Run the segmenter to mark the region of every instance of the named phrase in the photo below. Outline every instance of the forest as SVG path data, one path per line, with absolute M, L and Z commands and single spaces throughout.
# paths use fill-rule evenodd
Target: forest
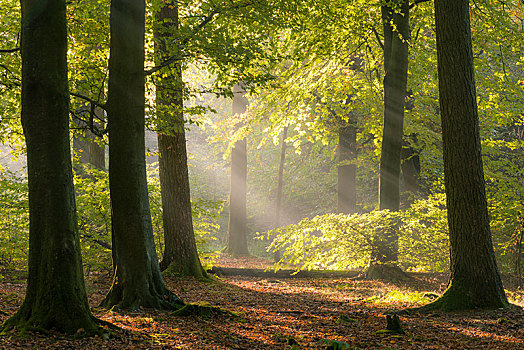
M 524 1 L 518 0 L 23 0 L 0 0 L 0 349 L 524 349 L 524 47 Z

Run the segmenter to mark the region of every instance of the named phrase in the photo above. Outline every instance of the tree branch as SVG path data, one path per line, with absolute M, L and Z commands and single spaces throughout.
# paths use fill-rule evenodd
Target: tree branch
M 8 49 L 0 49 L 0 53 L 11 53 L 15 52 L 20 51 L 20 48 L 16 47 L 18 48 Z
M 191 30 L 191 34 L 186 37 L 181 41 L 180 46 L 182 47 L 186 45 L 192 37 L 202 30 L 205 26 L 213 20 L 214 16 L 220 12 L 214 10 L 206 16 L 196 27 Z M 145 75 L 150 75 L 167 66 L 173 63 L 182 59 L 182 55 L 172 56 L 168 58 L 158 65 L 150 69 L 145 71 Z
M 231 10 L 236 10 L 247 7 L 254 4 L 254 1 L 246 1 L 245 3 L 241 3 L 221 10 L 217 9 L 213 9 L 208 15 L 204 17 L 202 21 L 191 30 L 191 34 L 185 37 L 180 43 L 179 47 L 182 48 L 198 33 L 208 24 L 213 21 L 216 16 Z M 145 76 L 150 75 L 158 71 L 163 68 L 168 66 L 179 60 L 183 59 L 183 55 L 174 55 L 162 61 L 162 63 L 144 71 Z
M 372 27 L 372 30 L 375 36 L 378 43 L 382 50 L 384 50 L 384 46 L 380 38 L 380 36 L 378 32 L 375 27 Z
M 80 130 L 84 130 L 89 129 L 92 133 L 98 137 L 102 138 L 108 132 L 107 128 L 100 129 L 94 124 L 93 115 L 96 116 L 93 111 L 93 107 L 92 109 L 91 107 L 89 120 L 83 119 L 81 115 L 78 113 L 74 111 L 70 110 L 71 115 L 77 120 L 78 120 L 84 124 L 84 126 L 74 127 L 70 127 L 71 129 Z M 105 121 L 98 117 L 96 118 L 103 122 Z M 90 105 L 93 106 L 95 105 Z
M 2 68 L 6 71 L 2 73 L 3 78 L 7 79 L 5 80 L 7 81 L 2 81 L 1 80 L 0 85 L 4 86 L 9 89 L 14 88 L 12 87 L 17 87 L 17 88 L 21 86 L 21 84 L 20 80 L 7 66 L 0 64 L 0 68 Z
M 70 92 L 70 95 L 82 99 L 86 101 L 90 104 L 89 113 L 89 118 L 90 119 L 86 120 L 80 117 L 78 113 L 74 111 L 70 111 L 73 116 L 77 119 L 87 124 L 87 128 L 95 135 L 99 137 L 103 137 L 103 135 L 107 133 L 107 128 L 100 129 L 95 125 L 94 120 L 95 117 L 102 122 L 106 121 L 96 115 L 96 107 L 102 108 L 102 109 L 106 110 L 106 106 L 98 101 L 92 99 L 88 97 L 74 92 Z M 86 129 L 84 126 L 80 129 Z
M 70 95 L 84 100 L 95 106 L 103 109 L 106 110 L 106 105 L 98 101 L 92 99 L 84 95 L 78 93 L 72 92 L 70 92 Z
M 85 233 L 81 235 L 86 238 L 87 238 L 93 242 L 108 250 L 112 250 L 112 245 L 102 240 L 94 238 L 93 235 L 87 234 L 85 234 Z

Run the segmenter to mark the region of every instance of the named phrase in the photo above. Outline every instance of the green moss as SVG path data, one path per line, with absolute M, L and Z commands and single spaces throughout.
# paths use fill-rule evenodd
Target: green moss
M 356 323 L 358 320 L 354 318 L 352 318 L 344 314 L 338 318 L 337 323 L 349 324 Z
M 229 311 L 216 306 L 212 306 L 212 305 L 206 302 L 199 302 L 195 303 L 189 303 L 185 305 L 181 308 L 171 313 L 172 316 L 198 316 L 207 318 L 213 315 L 225 314 L 226 315 L 236 316 L 235 314 Z
M 97 325 L 108 325 L 117 328 L 119 328 L 107 322 L 92 317 L 82 320 L 83 327 L 78 323 L 69 322 L 65 324 L 54 322 L 50 319 L 45 317 L 34 317 L 34 314 L 27 320 L 20 311 L 4 322 L 0 329 L 0 335 L 4 335 L 8 334 L 23 338 L 28 337 L 32 337 L 34 332 L 45 335 L 50 335 L 49 329 L 53 329 L 76 338 L 83 338 L 98 335 L 104 338 L 107 338 L 111 335 L 109 331 Z
M 200 281 L 208 281 L 210 278 L 205 270 L 201 266 L 200 262 L 197 258 L 197 260 L 190 263 L 184 264 L 180 264 L 174 261 L 162 272 L 163 277 L 187 277 L 191 276 L 195 278 Z

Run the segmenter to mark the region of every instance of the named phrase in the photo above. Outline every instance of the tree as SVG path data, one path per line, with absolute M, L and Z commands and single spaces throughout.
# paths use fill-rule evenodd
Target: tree
M 201 106 L 193 107 L 183 105 L 184 96 L 201 94 L 201 90 L 223 94 L 238 81 L 260 82 L 267 80 L 268 76 L 264 75 L 265 70 L 253 68 L 262 65 L 267 65 L 268 54 L 263 48 L 267 47 L 267 30 L 261 29 L 261 23 L 267 21 L 267 6 L 251 0 L 242 0 L 223 3 L 204 1 L 195 6 L 183 1 L 171 2 L 171 19 L 157 19 L 157 40 L 162 34 L 169 38 L 158 49 L 163 52 L 155 57 L 155 66 L 146 70 L 146 74 L 165 73 L 167 77 L 154 77 L 166 96 L 161 103 L 157 95 L 157 112 L 162 113 L 165 120 L 169 110 L 176 110 L 168 122 L 159 119 L 159 144 L 161 156 L 160 162 L 164 218 L 164 230 L 166 241 L 166 248 L 161 266 L 163 269 L 174 262 L 173 271 L 177 273 L 193 274 L 198 277 L 205 275 L 198 258 L 191 219 L 191 215 L 184 122 L 184 115 L 198 114 L 207 109 Z M 189 64 L 199 65 L 204 62 L 207 70 L 213 72 L 216 79 L 210 84 L 200 84 L 192 88 L 182 82 L 182 69 Z M 258 26 L 252 26 L 253 21 L 257 22 Z M 160 25 L 165 26 L 159 31 Z M 173 34 L 178 38 L 174 41 Z
M 505 308 L 508 304 L 496 264 L 491 237 L 485 190 L 478 117 L 469 13 L 469 2 L 465 0 L 435 0 L 435 12 L 440 104 L 442 125 L 445 184 L 447 199 L 449 233 L 450 239 L 451 275 L 446 292 L 435 302 L 425 307 L 431 309 L 455 310 L 477 308 Z
M 411 197 L 406 201 L 410 203 L 414 200 L 413 196 L 420 192 L 420 157 L 419 153 L 421 153 L 409 143 L 410 142 L 404 141 L 401 153 L 401 158 L 402 186 L 404 191 L 408 192 Z M 416 135 L 413 135 L 409 138 L 416 142 Z
M 135 309 L 142 307 L 161 309 L 174 309 L 183 303 L 166 288 L 160 270 L 154 242 L 147 188 L 145 157 L 144 115 L 145 105 L 144 42 L 145 4 L 143 0 L 112 0 L 111 5 L 110 28 L 111 32 L 107 110 L 109 139 L 109 174 L 112 215 L 113 264 L 115 277 L 111 288 L 102 303 L 104 307 L 110 308 L 114 306 L 124 309 Z
M 275 202 L 275 208 L 274 229 L 277 230 L 281 225 L 281 209 L 282 205 L 283 185 L 283 179 L 285 160 L 287 145 L 286 140 L 288 132 L 288 126 L 285 126 L 283 130 L 282 137 L 282 141 L 280 158 L 278 175 L 277 184 L 277 188 Z M 276 250 L 274 254 L 274 259 L 276 263 L 281 259 L 281 255 L 280 251 Z
M 236 142 L 231 152 L 230 196 L 229 200 L 230 204 L 229 221 L 226 246 L 225 251 L 234 256 L 249 255 L 247 244 L 246 229 L 246 206 L 247 184 L 247 143 L 245 138 Z M 244 95 L 244 89 L 237 84 L 234 89 L 233 105 L 232 114 L 240 114 L 245 112 L 248 104 L 248 100 Z
M 356 147 L 357 143 L 356 138 L 357 130 L 353 120 L 347 121 L 349 122 L 341 121 L 343 123 L 338 130 L 339 139 L 338 148 L 338 179 L 337 183 L 338 203 L 338 211 L 341 213 L 351 214 L 356 212 L 356 166 L 355 162 L 357 155 L 357 151 Z
M 381 6 L 384 37 L 383 51 L 385 73 L 384 82 L 384 114 L 383 133 L 380 164 L 379 189 L 379 210 L 385 210 L 398 211 L 400 204 L 400 171 L 405 101 L 406 95 L 408 59 L 409 19 L 409 2 L 405 0 L 396 0 Z M 376 237 L 371 255 L 372 264 L 395 263 L 398 259 L 398 239 L 397 234 L 394 229 L 385 231 L 381 237 Z
M 79 161 L 83 164 L 88 164 L 98 169 L 102 170 L 106 170 L 105 161 L 105 144 L 97 142 L 97 135 L 90 130 L 89 123 L 78 119 L 75 124 L 80 129 L 84 129 L 84 134 L 82 135 L 77 134 L 73 136 L 73 149 L 79 153 Z M 81 108 L 92 110 L 92 113 L 99 115 L 103 115 L 104 111 L 99 108 L 94 107 L 91 102 L 89 108 Z M 95 125 L 97 128 L 99 125 Z
M 66 3 L 62 0 L 53 0 L 42 2 L 22 0 L 22 33 L 21 37 L 22 63 L 22 106 L 21 119 L 27 146 L 30 226 L 29 233 L 29 271 L 26 295 L 23 303 L 15 315 L 8 319 L 2 327 L 3 333 L 13 328 L 22 332 L 36 330 L 45 331 L 53 329 L 62 333 L 74 334 L 81 330 L 88 334 L 100 333 L 96 319 L 91 315 L 84 284 L 80 247 L 76 218 L 69 136 L 69 97 L 67 73 L 67 57 Z
M 86 136 L 75 136 L 73 139 L 73 148 L 80 153 L 79 159 L 81 164 L 89 164 L 93 166 L 98 169 L 105 170 L 105 147 L 98 144 L 96 140 L 96 136 L 88 130 L 85 131 Z
M 159 162 L 159 174 L 161 187 L 165 249 L 160 267 L 178 275 L 189 275 L 204 279 L 207 275 L 201 264 L 196 246 L 192 219 L 185 133 L 183 111 L 183 93 L 182 68 L 180 62 L 176 62 L 162 78 L 158 78 L 156 89 L 156 105 L 159 128 L 158 132 Z M 169 43 L 172 39 L 173 31 L 178 31 L 178 3 L 176 1 L 169 3 L 165 3 L 155 16 L 155 47 L 157 58 L 161 63 L 170 56 Z

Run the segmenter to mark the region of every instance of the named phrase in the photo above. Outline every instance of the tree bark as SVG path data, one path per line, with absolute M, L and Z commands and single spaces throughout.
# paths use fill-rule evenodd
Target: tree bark
M 186 144 L 183 113 L 183 92 L 182 69 L 180 64 L 176 63 L 157 84 L 156 91 L 157 116 L 159 120 L 158 144 L 159 150 L 159 173 L 162 197 L 163 223 L 165 247 L 162 261 L 160 265 L 162 270 L 168 269 L 172 274 L 202 278 L 206 278 L 207 274 L 201 265 L 197 250 L 193 227 L 192 218 Z M 156 15 L 155 32 L 155 49 L 158 62 L 161 62 L 172 54 L 169 50 L 169 42 L 172 38 L 173 32 L 178 30 L 178 5 L 175 0 L 164 5 Z
M 79 238 L 77 227 L 69 137 L 69 97 L 67 71 L 66 3 L 62 0 L 51 0 L 44 2 L 24 0 L 20 3 L 22 7 L 22 31 L 21 40 L 22 68 L 21 119 L 27 146 L 30 227 L 29 238 L 28 284 L 24 301 L 16 314 L 6 321 L 0 330 L 4 332 L 14 328 L 21 332 L 54 330 L 72 335 L 81 330 L 89 335 L 100 332 L 90 311 L 84 284 Z
M 385 68 L 384 87 L 384 114 L 383 135 L 380 164 L 379 187 L 379 210 L 385 210 L 398 211 L 400 204 L 400 172 L 404 111 L 406 95 L 408 58 L 409 22 L 409 0 L 396 0 L 382 6 L 382 16 L 384 31 L 384 64 Z M 396 229 L 385 231 L 380 237 L 376 237 L 372 251 L 371 258 L 372 263 L 395 263 L 398 259 L 398 237 Z
M 100 170 L 106 170 L 105 159 L 105 146 L 96 142 L 97 136 L 89 130 L 87 123 L 83 122 L 76 123 L 78 127 L 85 127 L 85 136 L 73 136 L 73 148 L 77 151 L 79 151 L 79 161 L 83 164 L 88 164 Z M 94 110 L 98 116 L 103 115 L 103 110 L 99 108 Z M 87 108 L 91 109 L 88 104 Z
M 233 256 L 237 256 L 248 255 L 246 218 L 247 174 L 247 141 L 244 139 L 236 142 L 231 153 L 230 197 L 230 209 L 229 218 L 227 239 L 225 251 Z M 238 85 L 234 88 L 233 107 L 233 114 L 240 114 L 245 112 L 248 104 L 247 99 L 243 96 L 244 92 L 242 88 Z
M 402 176 L 403 190 L 407 192 L 413 196 L 420 192 L 421 188 L 420 183 L 420 161 L 419 152 L 406 142 L 405 142 L 402 148 L 401 157 L 401 166 Z M 414 198 L 410 198 L 412 199 L 407 202 L 412 202 Z
M 479 131 L 469 13 L 469 4 L 467 0 L 435 0 L 435 10 L 440 106 L 442 125 L 445 184 L 447 200 L 450 245 L 451 273 L 448 288 L 441 298 L 434 302 L 429 308 L 452 310 L 479 308 L 500 308 L 508 305 L 497 267 L 491 237 L 487 207 Z
M 339 127 L 338 162 L 339 160 L 338 171 L 338 210 L 340 213 L 351 214 L 356 212 L 356 165 L 355 163 L 357 155 L 356 142 L 356 137 L 357 131 L 355 125 L 350 121 Z
M 154 242 L 147 188 L 145 157 L 144 113 L 145 108 L 144 69 L 144 50 L 145 4 L 143 0 L 111 0 L 110 28 L 111 34 L 110 49 L 108 99 L 107 103 L 109 144 L 109 177 L 112 213 L 113 253 L 115 272 L 113 284 L 102 304 L 105 308 L 136 309 L 143 307 L 161 309 L 175 309 L 183 303 L 165 287 L 160 270 Z
M 80 155 L 79 159 L 80 163 L 84 164 L 88 164 L 100 170 L 105 170 L 105 148 L 99 145 L 96 141 L 96 135 L 92 134 L 90 131 L 86 131 L 86 136 L 82 137 L 76 136 L 73 139 L 73 149 L 80 151 Z

